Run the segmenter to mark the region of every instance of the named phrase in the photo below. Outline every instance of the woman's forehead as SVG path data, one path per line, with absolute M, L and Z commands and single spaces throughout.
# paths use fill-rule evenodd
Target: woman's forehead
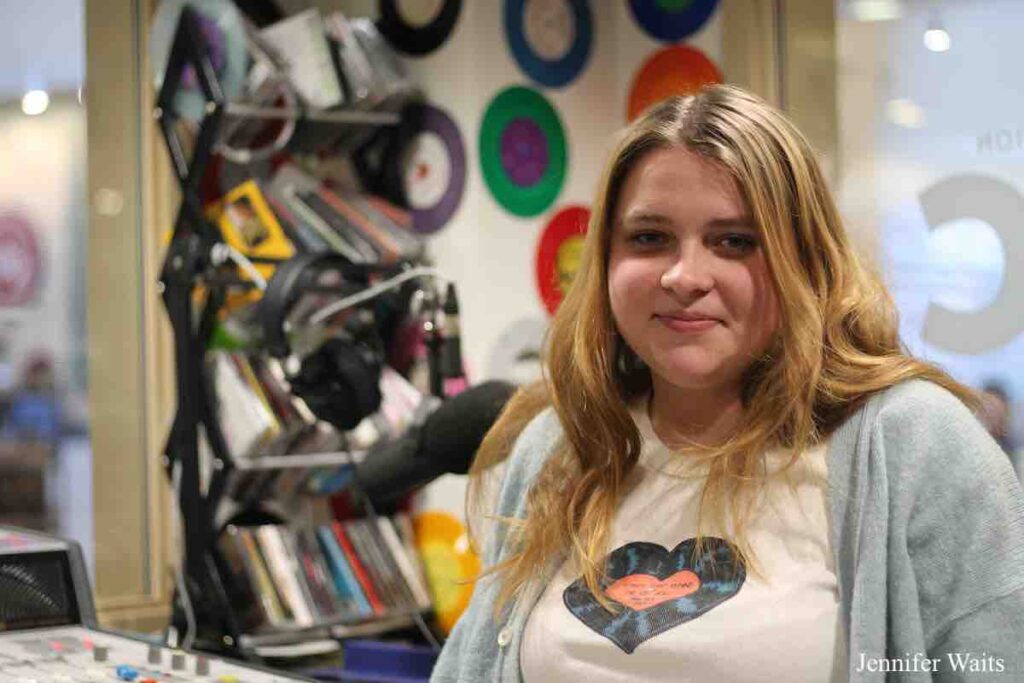
M 734 223 L 749 222 L 750 214 L 738 185 L 726 168 L 719 163 L 681 147 L 654 150 L 638 161 L 625 178 L 615 204 L 614 222 L 641 222 L 645 223 L 672 222 L 691 217 L 699 217 L 702 221 L 730 222 Z

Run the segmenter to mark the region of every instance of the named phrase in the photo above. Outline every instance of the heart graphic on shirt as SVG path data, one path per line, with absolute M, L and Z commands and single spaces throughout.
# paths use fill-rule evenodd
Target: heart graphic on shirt
M 679 625 L 697 618 L 731 598 L 739 591 L 746 578 L 745 568 L 728 544 L 720 538 L 705 537 L 700 554 L 696 553 L 696 539 L 687 539 L 670 551 L 657 544 L 646 542 L 629 543 L 611 552 L 606 559 L 606 572 L 601 582 L 602 591 L 619 608 L 613 612 L 602 607 L 580 577 L 564 590 L 563 599 L 570 612 L 589 628 L 612 641 L 627 654 L 631 653 L 644 641 Z

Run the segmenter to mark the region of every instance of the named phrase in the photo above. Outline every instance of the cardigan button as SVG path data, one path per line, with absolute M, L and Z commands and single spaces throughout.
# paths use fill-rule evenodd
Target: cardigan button
M 512 638 L 512 634 L 510 629 L 506 627 L 501 630 L 498 635 L 497 642 L 500 648 L 504 648 L 511 642 Z

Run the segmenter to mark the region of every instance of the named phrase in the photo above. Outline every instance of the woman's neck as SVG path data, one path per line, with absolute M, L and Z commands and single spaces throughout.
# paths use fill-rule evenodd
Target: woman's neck
M 652 427 L 659 440 L 671 447 L 682 447 L 688 445 L 714 446 L 725 442 L 732 436 L 740 422 L 743 410 L 740 388 L 731 387 L 702 390 L 684 389 L 659 383 L 656 380 L 648 409 Z

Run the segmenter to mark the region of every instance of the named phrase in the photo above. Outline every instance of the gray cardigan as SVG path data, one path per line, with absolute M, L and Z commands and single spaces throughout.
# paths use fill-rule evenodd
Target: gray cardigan
M 920 380 L 906 382 L 874 396 L 830 437 L 828 450 L 830 529 L 849 649 L 850 681 L 994 680 L 1007 683 L 1024 679 L 1024 495 L 1007 458 L 962 403 L 944 389 Z M 553 561 L 496 619 L 493 613 L 498 583 L 490 576 L 478 581 L 470 604 L 451 634 L 434 669 L 432 681 L 470 683 L 520 680 L 519 648 L 526 619 L 559 561 Z M 498 514 L 523 518 L 527 491 L 562 431 L 550 409 L 529 423 L 514 447 L 498 498 Z M 512 552 L 499 525 L 485 548 L 484 566 L 492 565 Z M 935 659 L 934 674 L 924 670 L 923 658 Z M 968 673 L 955 670 L 961 662 Z

